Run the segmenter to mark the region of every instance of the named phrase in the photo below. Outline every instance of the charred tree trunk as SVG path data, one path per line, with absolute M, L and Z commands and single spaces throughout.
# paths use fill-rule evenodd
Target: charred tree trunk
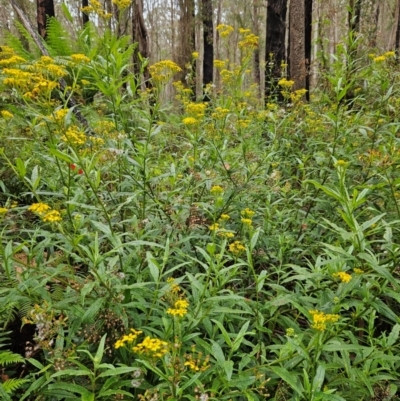
M 203 31 L 204 45 L 203 68 L 203 85 L 209 84 L 213 82 L 213 63 L 214 59 L 213 48 L 213 11 L 212 0 L 202 0 L 202 13 Z
M 307 91 L 306 95 L 306 99 L 309 100 L 310 98 L 310 74 L 312 43 L 312 26 L 313 4 L 313 0 L 305 0 L 305 16 L 304 20 L 305 24 L 305 67 L 306 69 L 305 88 Z
M 399 56 L 400 46 L 400 0 L 398 1 L 397 10 L 397 23 L 396 28 L 395 43 L 395 47 L 397 51 L 397 56 Z
M 50 17 L 55 17 L 54 4 L 53 0 L 37 0 L 37 21 L 38 31 L 41 37 L 45 39 L 46 39 L 47 35 L 46 28 L 47 22 L 47 18 Z
M 254 78 L 255 82 L 259 89 L 257 90 L 260 90 L 261 83 L 260 70 L 260 49 L 256 48 L 254 52 L 253 60 L 254 64 Z M 256 36 L 259 36 L 259 24 L 258 20 L 259 12 L 258 7 L 257 0 L 253 0 L 253 31 Z
M 287 0 L 269 0 L 267 8 L 266 46 L 266 78 L 265 83 L 266 97 L 278 94 L 275 90 L 277 80 L 281 79 L 281 64 L 286 62 L 285 48 L 286 28 Z
M 82 23 L 84 27 L 86 23 L 89 22 L 89 15 L 87 13 L 83 12 L 82 13 Z M 82 7 L 88 7 L 89 3 L 88 4 L 88 0 L 82 0 Z

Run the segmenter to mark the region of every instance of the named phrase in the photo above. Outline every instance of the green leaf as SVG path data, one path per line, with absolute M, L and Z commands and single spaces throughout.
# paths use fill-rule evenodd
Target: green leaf
M 227 360 L 226 359 L 223 363 L 223 368 L 224 370 L 228 381 L 231 381 L 233 370 L 233 361 Z
M 98 377 L 104 377 L 120 375 L 131 372 L 137 370 L 137 368 L 133 367 L 124 366 L 122 367 L 117 367 L 113 369 L 110 369 L 104 372 L 97 376 Z
M 302 395 L 304 391 L 302 384 L 297 380 L 297 376 L 293 373 L 289 372 L 289 371 L 282 367 L 270 367 L 270 368 L 279 378 L 283 380 L 295 391 L 300 395 Z
M 74 21 L 72 16 L 69 10 L 67 5 L 66 5 L 64 1 L 61 5 L 62 11 L 66 19 L 71 23 Z
M 5 390 L 2 383 L 0 383 L 0 395 L 2 400 L 5 401 L 12 401 L 11 397 L 8 394 Z
M 228 346 L 232 348 L 232 342 L 228 333 L 224 327 L 222 323 L 217 320 L 213 319 L 210 320 L 215 323 L 219 328 L 225 341 Z
M 155 283 L 156 282 L 157 283 L 159 279 L 160 271 L 160 267 L 158 263 L 151 253 L 150 251 L 146 252 L 146 259 L 149 267 L 150 273 Z
M 395 324 L 393 327 L 391 332 L 387 340 L 387 346 L 391 346 L 395 344 L 399 336 L 400 328 L 400 324 Z
M 73 163 L 73 159 L 67 154 L 62 152 L 57 149 L 50 148 L 49 150 L 48 148 L 48 152 L 57 158 L 66 162 L 70 164 Z
M 107 336 L 107 334 L 104 334 L 103 337 L 102 337 L 98 348 L 93 361 L 94 363 L 95 368 L 97 369 L 99 364 L 100 364 L 103 357 L 105 345 L 105 341 Z
M 213 344 L 212 347 L 211 352 L 212 350 L 211 354 L 216 360 L 220 366 L 223 366 L 225 361 L 225 357 L 223 351 L 221 347 L 218 343 L 213 340 L 211 340 Z
M 321 390 L 325 377 L 325 368 L 323 365 L 319 364 L 315 375 L 313 380 L 312 387 L 312 391 L 315 392 Z

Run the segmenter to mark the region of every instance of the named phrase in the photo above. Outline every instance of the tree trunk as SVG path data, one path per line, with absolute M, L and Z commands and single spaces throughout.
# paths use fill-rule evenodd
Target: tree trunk
M 40 35 L 42 38 L 46 39 L 47 34 L 46 30 L 47 20 L 48 17 L 55 17 L 54 4 L 53 0 L 37 0 L 37 19 L 38 31 Z
M 290 2 L 289 19 L 289 61 L 290 79 L 294 81 L 293 89 L 296 90 L 305 88 L 306 84 L 305 52 L 305 4 L 304 0 L 296 0 Z
M 310 81 L 310 73 L 311 63 L 312 53 L 311 55 L 312 47 L 312 26 L 313 4 L 313 0 L 305 0 L 305 20 L 304 18 L 305 26 L 305 66 L 306 70 L 305 89 L 307 89 L 306 97 L 309 101 Z
M 266 48 L 266 52 L 265 56 L 266 60 L 266 70 L 265 88 L 267 97 L 277 93 L 275 91 L 276 85 L 276 81 L 281 78 L 281 64 L 286 62 L 285 48 L 286 28 L 287 0 L 269 0 L 267 8 Z
M 258 87 L 258 90 L 260 90 L 261 83 L 260 70 L 260 49 L 256 48 L 254 52 L 253 58 L 254 66 L 254 77 L 255 83 Z M 259 6 L 257 0 L 253 0 L 253 8 L 252 12 L 253 16 L 253 33 L 257 36 L 259 36 L 259 20 L 258 22 L 259 14 Z
M 141 58 L 149 58 L 148 41 L 148 35 L 143 16 L 143 0 L 134 0 L 134 4 L 132 6 L 132 36 L 133 42 L 138 43 L 133 55 L 134 71 L 135 75 L 139 76 L 141 69 Z M 143 72 L 144 77 L 147 83 L 148 82 L 149 76 L 148 68 L 146 66 Z
M 398 54 L 400 50 L 400 0 L 398 0 L 397 9 L 397 21 L 395 39 L 395 48 L 397 51 Z M 399 56 L 399 54 L 396 55 Z
M 203 31 L 204 45 L 203 68 L 203 85 L 209 84 L 213 82 L 213 62 L 214 58 L 213 51 L 213 11 L 212 0 L 202 0 L 202 11 Z
M 84 27 L 86 23 L 89 22 L 89 16 L 88 14 L 83 12 L 82 15 L 82 23 Z M 90 4 L 88 4 L 88 0 L 82 0 L 82 7 L 86 7 Z
M 179 79 L 185 84 L 193 87 L 193 82 L 187 82 L 185 77 L 188 75 L 187 66 L 191 64 L 192 54 L 195 50 L 195 36 L 194 9 L 195 7 L 194 0 L 180 0 L 179 5 L 180 5 L 179 38 L 179 48 L 177 56 L 177 63 L 183 71 L 179 75 Z

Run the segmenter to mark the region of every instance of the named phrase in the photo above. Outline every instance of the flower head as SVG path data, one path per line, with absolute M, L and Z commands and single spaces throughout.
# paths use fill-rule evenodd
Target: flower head
M 327 323 L 333 323 L 338 321 L 339 319 L 339 315 L 335 314 L 326 314 L 323 312 L 316 310 L 310 310 L 309 313 L 311 314 L 313 323 L 311 327 L 319 331 L 323 331 L 327 328 Z
M 339 278 L 341 282 L 346 283 L 350 282 L 352 278 L 352 276 L 351 275 L 347 273 L 342 271 L 343 272 L 334 273 L 333 276 L 335 278 Z

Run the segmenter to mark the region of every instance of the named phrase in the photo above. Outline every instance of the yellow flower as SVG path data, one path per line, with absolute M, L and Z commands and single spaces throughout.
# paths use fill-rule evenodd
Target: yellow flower
M 149 67 L 149 71 L 151 75 L 154 82 L 157 83 L 167 83 L 172 77 L 176 73 L 182 71 L 182 70 L 177 64 L 170 60 L 163 60 L 154 64 Z
M 131 333 L 127 334 L 129 335 L 124 335 L 121 339 L 117 340 L 114 346 L 117 349 L 122 347 L 125 346 L 126 343 L 131 343 L 135 341 L 140 334 L 142 334 L 142 331 L 139 331 L 134 329 L 130 329 Z
M 218 195 L 223 193 L 224 191 L 222 187 L 218 185 L 213 186 L 210 190 L 210 191 L 213 195 L 214 194 Z
M 211 231 L 217 231 L 219 228 L 219 224 L 217 223 L 215 223 L 211 225 L 210 224 L 209 229 Z
M 183 124 L 188 125 L 196 125 L 198 122 L 199 121 L 192 117 L 187 117 L 182 120 Z
M 28 209 L 28 210 L 39 214 L 43 214 L 50 210 L 51 209 L 49 205 L 39 202 L 41 203 L 35 203 L 31 205 Z
M 393 51 L 389 51 L 385 53 L 384 56 L 387 57 L 395 57 L 395 54 L 397 54 Z
M 235 236 L 234 232 L 228 231 L 220 231 L 218 234 L 218 236 L 225 238 L 233 238 Z
M 378 56 L 374 58 L 373 59 L 374 62 L 377 63 L 381 63 L 385 61 L 386 59 L 386 57 L 382 55 L 383 56 Z
M 82 131 L 76 126 L 70 126 L 65 133 L 65 135 L 61 137 L 61 140 L 72 145 L 76 145 L 76 146 L 85 144 L 87 139 L 85 133 Z
M 285 89 L 289 89 L 294 85 L 294 81 L 292 80 L 288 80 L 285 78 L 283 78 L 278 81 L 278 85 L 284 88 Z
M 335 167 L 347 167 L 349 163 L 343 160 L 337 160 L 335 164 L 334 163 Z
M 334 273 L 333 276 L 334 278 L 338 277 L 339 278 L 341 282 L 347 283 L 351 281 L 352 278 L 351 275 L 345 272 L 337 272 L 339 273 Z
M 255 215 L 255 212 L 252 210 L 248 208 L 245 208 L 245 209 L 241 211 L 241 215 L 246 217 L 251 218 Z
M 1 113 L 2 117 L 5 119 L 9 119 L 13 118 L 13 114 L 10 112 L 6 110 L 2 110 Z
M 83 63 L 89 63 L 90 61 L 90 60 L 86 55 L 82 54 L 72 54 L 71 57 L 72 62 L 76 64 Z
M 189 305 L 189 302 L 185 299 L 179 299 L 174 302 L 173 307 L 174 308 L 168 308 L 166 313 L 173 316 L 178 316 L 182 317 L 187 314 L 188 310 L 187 309 Z
M 118 8 L 123 10 L 129 7 L 131 3 L 131 0 L 112 0 L 112 1 Z
M 191 370 L 198 371 L 201 369 L 195 364 L 193 360 L 189 360 L 184 363 L 184 366 L 188 366 Z
M 327 323 L 333 323 L 338 321 L 339 319 L 339 315 L 335 314 L 326 314 L 323 312 L 316 310 L 310 310 L 309 313 L 310 313 L 312 317 L 313 323 L 311 327 L 319 331 L 323 331 L 327 328 Z
M 163 356 L 167 351 L 168 342 L 163 341 L 158 339 L 150 338 L 148 335 L 143 341 L 136 346 L 132 348 L 133 352 L 140 354 L 144 354 L 150 357 L 155 357 L 159 358 Z
M 0 215 L 3 215 L 7 213 L 8 209 L 3 207 L 0 207 Z
M 230 216 L 227 214 L 221 214 L 220 219 L 220 220 L 225 221 L 230 219 Z
M 197 60 L 199 56 L 199 52 L 195 51 L 196 52 L 192 52 L 192 58 L 195 60 Z
M 364 272 L 364 270 L 357 268 L 355 268 L 353 269 L 354 273 L 359 274 L 363 274 Z
M 246 250 L 245 246 L 239 241 L 235 241 L 229 245 L 229 251 L 234 254 L 237 255 L 241 253 Z
M 219 69 L 221 69 L 225 67 L 225 61 L 219 60 L 214 60 L 214 66 Z
M 252 226 L 252 220 L 248 218 L 241 218 L 241 222 L 245 225 L 250 226 L 248 227 Z
M 50 222 L 50 223 L 62 221 L 62 219 L 59 211 L 55 210 L 52 210 L 48 212 L 42 218 L 44 222 Z
M 226 37 L 230 35 L 233 31 L 234 29 L 232 26 L 223 24 L 219 24 L 216 28 L 216 29 L 221 37 Z

